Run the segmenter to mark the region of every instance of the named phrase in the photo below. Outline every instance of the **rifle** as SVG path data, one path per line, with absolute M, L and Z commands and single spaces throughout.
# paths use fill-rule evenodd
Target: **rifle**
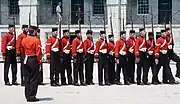
M 15 17 L 13 17 L 14 30 L 15 42 L 15 46 L 16 44 L 16 30 L 15 21 Z M 15 49 L 16 49 L 16 48 L 15 47 Z
M 111 35 L 115 35 L 113 34 L 113 30 L 112 19 L 112 10 L 111 10 L 110 23 L 111 31 Z

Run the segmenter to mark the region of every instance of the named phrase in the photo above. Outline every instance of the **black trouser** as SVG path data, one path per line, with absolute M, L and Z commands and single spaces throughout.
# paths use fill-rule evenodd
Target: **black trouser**
M 117 64 L 116 77 L 116 82 L 120 82 L 120 77 L 121 67 L 122 69 L 124 80 L 124 82 L 127 82 L 128 81 L 127 72 L 127 57 L 125 54 L 124 56 L 120 55 L 119 58 L 119 64 Z
M 24 78 L 25 80 L 24 75 L 24 61 L 25 55 L 23 54 L 20 55 L 20 59 L 21 67 L 20 65 L 21 73 L 21 84 L 24 84 Z
M 93 73 L 94 59 L 94 55 L 93 54 L 89 54 L 88 52 L 87 57 L 87 59 L 85 63 L 85 73 L 86 83 L 92 83 L 93 81 Z
M 59 82 L 59 78 L 60 68 L 60 52 L 59 51 L 57 52 L 51 52 L 50 61 L 50 77 L 51 83 L 54 83 L 57 82 L 55 83 Z
M 29 56 L 27 59 L 25 66 L 24 73 L 25 71 L 25 96 L 27 99 L 33 97 L 33 96 L 35 97 L 37 93 L 39 78 L 39 67 L 38 63 L 37 58 L 36 56 Z
M 81 85 L 83 82 L 84 84 L 84 77 L 83 64 L 83 53 L 77 53 L 76 62 L 73 63 L 73 71 L 74 79 L 74 83 L 78 83 L 78 73 L 79 75 Z
M 39 66 L 40 71 L 39 72 L 39 76 L 40 74 L 39 79 L 39 83 L 43 83 L 43 64 L 42 62 Z
M 16 50 L 7 50 L 6 53 L 5 57 L 4 70 L 4 81 L 5 83 L 9 82 L 9 81 L 8 75 L 10 66 L 11 64 L 12 76 L 12 82 L 16 82 L 17 78 L 17 67 L 16 54 Z
M 152 71 L 152 74 L 154 77 L 156 70 L 155 57 L 154 55 L 148 55 L 148 72 L 149 72 L 150 67 Z M 153 83 L 153 80 L 152 81 Z
M 115 69 L 115 61 L 114 56 L 110 55 L 109 54 L 108 64 L 108 68 L 109 72 L 108 70 L 109 76 L 109 82 L 112 84 L 116 83 L 115 82 L 115 76 L 116 78 Z
M 180 60 L 179 56 L 176 55 L 173 50 L 168 50 L 169 62 L 168 66 L 169 65 L 168 67 L 171 69 L 170 66 L 170 60 L 174 61 L 175 63 L 176 61 L 176 68 L 177 68 L 176 72 L 176 76 L 180 76 Z
M 154 76 L 153 77 L 153 81 L 158 81 L 158 74 L 161 67 L 162 65 L 163 69 L 163 82 L 167 82 L 165 81 L 169 80 L 169 82 L 174 82 L 175 80 L 172 75 L 172 73 L 170 69 L 167 67 L 169 66 L 168 63 L 168 56 L 169 55 L 160 53 L 159 57 L 159 61 L 157 66 L 156 67 L 156 71 Z
M 104 77 L 105 83 L 109 83 L 109 79 L 108 74 L 109 76 L 108 71 L 108 57 L 107 59 L 108 55 L 107 57 L 108 54 L 105 54 L 99 53 L 99 57 L 98 68 L 98 79 L 99 83 L 103 83 L 103 68 L 104 70 Z
M 69 54 L 63 53 L 63 59 L 61 73 L 61 83 L 64 84 L 66 83 L 65 71 L 66 69 L 68 81 L 68 84 L 72 84 L 72 72 L 71 59 L 71 55 Z
M 140 61 L 137 65 L 137 81 L 138 83 L 141 82 L 141 70 L 143 67 L 143 81 L 142 79 L 143 83 L 147 83 L 148 81 L 148 70 L 147 57 L 147 53 L 145 52 L 140 52 L 139 59 L 140 57 Z
M 127 72 L 128 79 L 130 82 L 134 82 L 135 66 L 135 57 L 134 53 L 132 53 L 128 52 L 128 59 Z

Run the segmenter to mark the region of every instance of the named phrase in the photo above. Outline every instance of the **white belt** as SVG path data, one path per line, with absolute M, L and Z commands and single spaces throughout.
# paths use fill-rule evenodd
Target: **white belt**
M 78 49 L 77 52 L 79 53 L 83 53 L 83 49 Z
M 159 51 L 163 54 L 167 54 L 167 50 L 161 50 Z
M 8 46 L 7 47 L 6 46 L 7 50 L 11 50 L 16 48 L 12 46 Z
M 67 54 L 71 53 L 70 52 L 70 50 L 64 50 L 63 52 Z
M 135 52 L 134 51 L 134 49 L 130 48 L 129 51 L 131 53 Z
M 87 51 L 87 53 L 92 54 L 94 54 L 94 50 L 91 50 Z
M 172 45 L 168 45 L 168 49 L 172 49 Z
M 99 52 L 104 54 L 107 53 L 107 49 L 101 49 L 103 50 L 99 50 Z
M 147 52 L 146 51 L 147 48 L 142 48 L 140 49 L 139 50 L 139 51 L 143 52 Z
M 59 48 L 52 48 L 51 51 L 56 52 L 60 51 L 59 50 Z
M 126 56 L 126 52 L 124 51 L 120 51 L 119 54 L 124 56 L 125 54 Z
M 148 54 L 151 55 L 153 54 L 153 51 L 148 51 Z
M 115 52 L 111 51 L 108 53 L 113 56 L 115 54 L 113 53 Z

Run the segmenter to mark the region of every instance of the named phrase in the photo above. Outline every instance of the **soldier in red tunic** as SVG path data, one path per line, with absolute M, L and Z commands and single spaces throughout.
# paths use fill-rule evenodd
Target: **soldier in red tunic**
M 130 30 L 130 32 L 129 36 L 131 36 L 127 39 L 126 43 L 127 47 L 127 56 L 128 60 L 127 73 L 128 79 L 130 83 L 135 84 L 134 76 L 135 72 L 135 57 L 134 53 L 135 39 L 135 31 L 134 30 Z
M 174 61 L 175 63 L 176 61 L 176 66 L 177 70 L 176 71 L 176 75 L 175 76 L 179 78 L 180 78 L 180 60 L 179 56 L 175 53 L 173 49 L 174 49 L 174 42 L 171 30 L 170 28 L 166 28 L 166 34 L 167 32 L 166 39 L 168 43 L 168 50 L 169 62 L 168 66 L 169 64 L 169 68 L 171 69 L 170 67 L 169 63 L 170 64 L 170 60 Z
M 21 64 L 20 68 L 21 70 L 21 86 L 24 86 L 24 63 L 23 63 L 25 56 L 24 52 L 22 48 L 22 44 L 21 43 L 23 39 L 27 36 L 28 30 L 28 25 L 22 25 L 22 29 L 23 31 L 18 37 L 16 43 L 16 51 L 17 57 L 21 58 L 20 59 Z
M 69 40 L 69 30 L 63 30 L 62 44 L 60 45 L 62 45 L 62 49 L 63 53 L 62 54 L 63 59 L 62 66 L 63 64 L 62 68 L 63 67 L 61 71 L 61 84 L 63 85 L 67 85 L 66 80 L 65 73 L 65 69 L 67 73 L 68 85 L 71 85 L 72 83 L 72 72 L 71 59 L 71 55 L 70 50 L 71 52 L 71 46 Z
M 110 85 L 109 81 L 108 66 L 108 43 L 107 43 L 105 31 L 100 31 L 100 39 L 96 42 L 95 57 L 98 62 L 98 81 L 100 86 L 103 86 L 103 68 L 104 70 L 104 77 L 105 85 Z
M 158 74 L 161 67 L 162 65 L 163 67 L 163 76 L 167 76 L 165 77 L 167 78 L 163 77 L 163 83 L 168 84 L 166 83 L 173 84 L 177 84 L 177 81 L 176 83 L 174 78 L 173 78 L 171 70 L 168 67 L 168 53 L 167 55 L 168 48 L 168 44 L 166 40 L 166 32 L 165 30 L 161 30 L 161 37 L 157 39 L 156 43 L 155 52 L 155 62 L 157 66 L 156 67 L 156 72 L 154 76 L 153 75 L 153 79 L 154 83 L 156 80 L 157 84 L 159 82 L 158 78 Z
M 94 85 L 93 80 L 93 73 L 94 59 L 94 46 L 92 34 L 94 33 L 90 30 L 89 29 L 86 33 L 87 38 L 84 42 L 84 49 L 85 61 L 84 59 L 85 63 L 85 74 L 86 84 L 89 85 Z
M 126 33 L 125 31 L 121 31 L 120 35 L 120 39 L 116 42 L 115 47 L 114 53 L 116 58 L 117 65 L 116 76 L 116 84 L 119 85 L 121 84 L 120 79 L 120 77 L 121 67 L 122 69 L 124 80 L 124 84 L 126 85 L 130 85 L 129 80 L 128 82 L 127 71 L 127 53 L 126 38 Z
M 4 66 L 4 79 L 5 85 L 6 85 L 10 86 L 11 85 L 9 81 L 8 75 L 10 66 L 11 64 L 12 76 L 12 84 L 14 85 L 18 85 L 17 81 L 16 83 L 17 77 L 17 66 L 16 55 L 16 51 L 15 38 L 16 40 L 14 33 L 14 25 L 9 25 L 9 32 L 3 35 L 2 40 L 1 50 L 3 57 L 4 61 L 5 59 Z
M 83 63 L 83 45 L 81 32 L 80 30 L 76 30 L 75 33 L 77 37 L 73 40 L 72 45 L 72 50 L 73 64 L 73 68 L 74 72 L 73 70 L 74 78 L 74 84 L 75 86 L 79 86 L 78 79 L 78 73 L 80 78 L 80 83 L 82 86 L 86 85 L 84 82 Z
M 114 51 L 115 45 L 114 40 L 114 36 L 113 35 L 109 35 L 108 38 L 109 38 L 108 47 L 108 57 L 109 55 L 108 59 L 109 57 L 108 62 L 108 67 L 109 73 L 108 71 L 109 75 L 109 81 L 111 84 L 115 84 L 115 76 L 116 78 L 115 69 L 115 62 Z
M 141 84 L 149 85 L 148 80 L 148 73 L 147 58 L 147 50 L 146 37 L 145 39 L 146 35 L 146 32 L 144 28 L 141 28 L 140 30 L 139 28 L 140 36 L 136 38 L 135 47 L 134 51 L 136 59 L 137 67 L 137 85 L 143 85 Z M 143 78 L 141 83 L 141 73 L 143 67 Z
M 25 54 L 24 64 L 25 66 L 24 73 L 25 71 L 25 96 L 28 102 L 31 102 L 38 101 L 40 100 L 36 98 L 37 91 L 38 87 L 39 79 L 39 64 L 41 64 L 42 60 L 41 44 L 40 40 L 35 37 L 35 32 L 37 27 L 33 26 L 30 26 L 29 33 L 27 37 L 22 40 L 22 46 L 24 50 Z
M 46 45 L 46 56 L 49 63 L 50 61 L 50 80 L 51 86 L 60 86 L 59 81 L 60 65 L 60 53 L 61 55 L 60 50 L 60 40 L 57 36 L 58 34 L 57 30 L 59 29 L 56 28 L 52 28 L 52 37 L 47 40 Z
M 150 68 L 151 68 L 153 76 L 155 75 L 156 68 L 154 67 L 156 66 L 155 61 L 154 51 L 155 47 L 154 35 L 153 32 L 149 32 L 148 34 L 149 40 L 147 40 L 147 48 L 148 62 L 148 72 Z M 158 84 L 156 81 L 155 83 L 152 79 L 152 84 Z

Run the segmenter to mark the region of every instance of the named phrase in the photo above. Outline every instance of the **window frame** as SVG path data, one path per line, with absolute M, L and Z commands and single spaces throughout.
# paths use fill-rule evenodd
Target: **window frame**
M 93 0 L 92 10 L 93 16 L 103 16 L 105 13 L 105 5 L 95 6 L 95 4 L 95 0 Z M 104 10 L 102 11 L 98 11 L 97 13 L 93 12 L 96 10 Z M 101 8 L 99 9 L 93 9 L 96 7 Z M 102 2 L 102 0 L 98 0 L 101 2 Z M 100 5 L 98 4 L 96 4 L 96 5 Z M 106 2 L 105 0 L 104 2 Z M 104 3 L 103 2 L 103 4 L 104 4 Z M 102 7 L 103 7 L 103 8 L 102 9 Z
M 150 0 L 147 0 L 148 1 L 148 4 L 140 4 L 144 6 L 148 6 L 148 13 L 147 14 L 139 13 L 139 0 L 137 0 L 137 15 L 149 15 L 150 14 L 150 8 L 149 7 L 150 5 L 149 5 L 149 2 Z M 145 10 L 143 10 L 143 12 L 145 12 Z M 143 8 L 141 7 L 141 9 Z M 145 7 L 143 9 L 145 9 Z M 140 1 L 143 1 L 143 0 Z M 142 10 L 141 10 L 142 11 Z
M 19 13 L 20 13 L 20 9 L 19 9 L 19 0 L 8 0 L 8 14 L 10 17 L 19 16 Z M 11 3 L 14 3 L 14 5 L 11 5 Z M 17 4 L 16 6 L 15 4 Z M 16 3 L 17 2 L 17 3 Z

